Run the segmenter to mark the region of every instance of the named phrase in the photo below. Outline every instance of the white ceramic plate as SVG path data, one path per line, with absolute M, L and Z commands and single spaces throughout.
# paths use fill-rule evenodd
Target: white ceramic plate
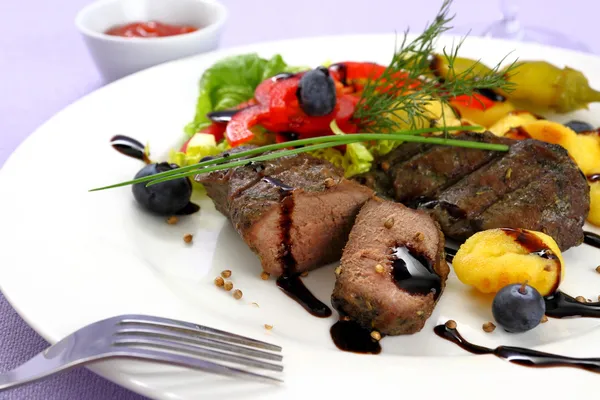
M 193 321 L 280 344 L 285 354 L 285 383 L 277 387 L 244 382 L 169 367 L 129 362 L 106 362 L 91 368 L 106 378 L 150 397 L 164 399 L 334 398 L 372 398 L 386 396 L 410 398 L 499 398 L 570 394 L 574 386 L 585 392 L 597 389 L 598 375 L 576 369 L 533 369 L 511 365 L 492 356 L 473 356 L 434 335 L 432 327 L 451 318 L 458 321 L 463 335 L 477 343 L 492 346 L 510 344 L 576 356 L 600 356 L 600 319 L 552 320 L 525 334 L 483 333 L 481 324 L 492 319 L 488 298 L 475 295 L 452 275 L 445 293 L 423 331 L 411 336 L 384 338 L 382 355 L 370 356 L 339 352 L 328 334 L 335 317 L 317 320 L 280 292 L 272 281 L 261 281 L 259 262 L 208 199 L 201 200 L 202 211 L 173 226 L 138 209 L 128 188 L 89 194 L 89 188 L 130 179 L 140 167 L 139 163 L 116 153 L 107 142 L 113 134 L 126 134 L 150 143 L 155 157 L 180 143 L 184 124 L 193 116 L 198 79 L 204 69 L 225 55 L 255 51 L 265 56 L 280 52 L 290 64 L 317 65 L 328 60 L 369 60 L 387 62 L 393 48 L 393 35 L 332 37 L 271 43 L 208 54 L 152 68 L 102 88 L 59 113 L 24 142 L 0 170 L 0 286 L 20 315 L 47 340 L 54 342 L 89 322 L 124 313 L 146 313 Z M 493 64 L 510 51 L 524 59 L 542 59 L 583 70 L 593 84 L 600 87 L 600 58 L 552 48 L 486 39 L 469 39 L 461 53 Z M 600 276 L 593 270 L 600 261 L 600 251 L 583 245 L 566 253 L 567 270 L 564 291 L 594 299 L 600 294 Z M 333 265 L 311 273 L 304 281 L 320 299 L 328 303 L 334 280 Z M 241 301 L 214 286 L 213 279 L 223 269 L 232 269 L 234 285 L 245 292 Z M 600 126 L 598 105 L 576 116 Z M 194 233 L 194 245 L 185 245 L 181 237 L 186 233 Z M 265 331 L 264 324 L 274 325 L 273 331 Z

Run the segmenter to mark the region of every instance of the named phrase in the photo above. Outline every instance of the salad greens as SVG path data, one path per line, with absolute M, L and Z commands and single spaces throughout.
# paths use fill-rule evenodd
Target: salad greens
M 358 142 L 347 144 L 344 154 L 340 150 L 333 148 L 328 148 L 320 149 L 310 152 L 310 154 L 318 158 L 324 159 L 330 162 L 334 165 L 343 168 L 346 177 L 350 177 L 367 172 L 371 169 L 371 164 L 374 159 L 373 155 L 363 143 Z M 333 122 L 331 126 L 332 132 L 336 135 L 347 135 Z
M 292 67 L 286 64 L 280 55 L 275 55 L 269 59 L 262 58 L 252 53 L 224 58 L 205 71 L 199 82 L 199 94 L 197 100 L 195 118 L 184 128 L 186 135 L 191 136 L 210 124 L 207 114 L 213 111 L 225 110 L 233 108 L 244 102 L 253 98 L 256 87 L 266 79 L 283 72 L 296 72 L 307 68 L 304 67 Z
M 218 144 L 212 134 L 197 133 L 189 141 L 184 151 L 172 149 L 169 154 L 169 163 L 173 163 L 178 165 L 181 167 L 196 164 L 203 158 L 207 156 L 212 156 L 221 153 L 229 148 L 228 144 L 225 140 Z

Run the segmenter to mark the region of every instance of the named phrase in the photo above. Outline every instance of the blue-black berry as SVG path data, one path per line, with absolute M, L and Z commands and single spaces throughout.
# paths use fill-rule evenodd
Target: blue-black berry
M 190 181 L 186 178 L 175 179 L 150 186 L 146 186 L 148 182 L 143 182 L 132 185 L 133 194 L 136 201 L 149 211 L 159 215 L 173 215 L 184 209 L 190 200 L 192 189 Z M 135 179 L 148 176 L 167 171 L 178 167 L 167 163 L 160 163 L 158 164 L 149 164 L 145 166 L 135 175 Z
M 512 284 L 500 289 L 493 300 L 492 311 L 494 318 L 499 325 L 509 332 L 516 333 L 524 332 L 535 328 L 541 321 L 546 311 L 544 299 L 536 289 L 526 284 Z
M 594 127 L 590 124 L 589 123 L 577 120 L 573 120 L 566 123 L 565 126 L 571 129 L 577 133 L 593 131 Z
M 311 116 L 323 116 L 332 113 L 335 108 L 336 102 L 336 95 L 335 84 L 332 78 L 326 68 L 319 67 L 304 74 L 300 80 L 297 95 L 302 110 L 307 114 Z

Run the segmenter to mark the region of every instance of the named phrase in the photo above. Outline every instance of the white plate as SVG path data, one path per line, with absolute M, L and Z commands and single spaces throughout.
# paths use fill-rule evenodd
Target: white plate
M 598 375 L 575 369 L 532 369 L 511 365 L 492 356 L 473 356 L 432 334 L 433 326 L 450 318 L 457 320 L 464 335 L 477 343 L 488 345 L 511 344 L 576 356 L 600 356 L 600 319 L 552 320 L 525 334 L 483 333 L 481 324 L 492 319 L 489 303 L 450 276 L 446 292 L 423 331 L 415 335 L 383 339 L 381 356 L 348 354 L 335 349 L 328 332 L 336 317 L 315 319 L 277 289 L 273 281 L 261 281 L 259 262 L 209 200 L 201 200 L 202 211 L 172 226 L 137 209 L 128 188 L 89 194 L 89 188 L 129 179 L 140 167 L 139 163 L 116 153 L 107 142 L 113 134 L 126 134 L 150 143 L 155 156 L 179 144 L 183 125 L 193 116 L 198 79 L 204 69 L 227 54 L 256 51 L 265 56 L 280 52 L 290 64 L 317 65 L 328 60 L 369 60 L 386 62 L 393 49 L 393 35 L 318 38 L 263 44 L 204 55 L 149 69 L 98 90 L 59 113 L 24 142 L 0 170 L 0 255 L 0 282 L 2 290 L 21 316 L 48 341 L 54 342 L 83 325 L 99 319 L 123 313 L 146 313 L 194 321 L 281 344 L 285 355 L 285 384 L 278 386 L 241 382 L 168 367 L 128 362 L 105 362 L 92 368 L 102 376 L 149 397 L 165 399 L 325 398 L 335 396 L 347 398 L 372 398 L 386 396 L 413 398 L 497 398 L 569 394 L 575 385 L 583 391 L 597 389 Z M 583 70 L 593 84 L 600 87 L 600 58 L 548 47 L 472 38 L 465 43 L 461 54 L 494 63 L 509 52 L 524 59 L 543 59 Z M 567 293 L 597 298 L 600 276 L 593 270 L 600 261 L 600 252 L 585 245 L 566 252 L 567 272 L 563 288 Z M 305 282 L 321 300 L 328 302 L 334 280 L 332 265 L 311 273 Z M 222 269 L 232 269 L 234 285 L 245 292 L 241 302 L 214 286 L 213 279 Z M 577 115 L 599 126 L 598 105 Z M 194 244 L 190 247 L 182 242 L 184 233 L 194 233 Z M 273 331 L 265 331 L 263 324 L 274 325 Z

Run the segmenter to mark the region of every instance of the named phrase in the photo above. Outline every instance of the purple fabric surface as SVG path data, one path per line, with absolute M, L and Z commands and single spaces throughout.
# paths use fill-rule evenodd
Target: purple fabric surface
M 101 86 L 101 81 L 73 24 L 74 15 L 90 0 L 63 0 L 59 2 L 42 0 L 14 1 L 1 1 L 0 9 L 0 167 L 20 143 L 41 124 L 70 103 Z M 221 0 L 230 9 L 230 19 L 222 41 L 222 47 L 246 44 L 254 42 L 298 37 L 337 34 L 402 32 L 408 25 L 417 30 L 433 17 L 442 0 L 379 0 L 371 1 L 351 0 L 339 1 L 305 0 L 296 2 L 267 0 Z M 546 26 L 558 29 L 584 44 L 594 53 L 600 53 L 600 41 L 596 41 L 596 16 L 600 10 L 600 6 L 589 0 L 516 0 L 520 5 L 521 20 L 526 25 Z M 142 397 L 119 387 L 84 369 L 80 369 L 49 380 L 0 394 L 0 399 L 60 400 L 69 399 L 104 400 L 113 399 L 134 400 Z M 2 295 L 0 295 L 0 367 L 2 371 L 15 367 L 43 349 L 48 344 L 26 325 Z M 475 23 L 488 24 L 499 18 L 499 0 L 454 0 L 453 10 L 457 15 L 455 26 L 471 26 Z

